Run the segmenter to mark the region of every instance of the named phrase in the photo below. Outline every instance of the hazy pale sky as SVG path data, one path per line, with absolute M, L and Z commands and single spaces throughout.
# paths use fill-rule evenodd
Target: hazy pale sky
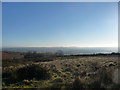
M 26 2 L 11 3 L 5 2 L 1 5 L 3 5 L 3 12 L 2 10 L 3 20 L 3 47 L 28 47 L 26 46 L 33 47 L 38 47 L 43 46 L 41 47 L 46 47 L 50 46 L 50 47 L 54 46 L 54 47 L 58 46 L 62 46 L 67 47 L 65 46 L 88 47 L 108 47 L 117 46 L 118 42 L 118 3 L 116 2 L 102 2 L 104 3 L 96 2 L 81 2 L 77 3 L 69 2 L 63 2 L 59 3 L 51 2 L 35 2 L 37 3 L 30 2 L 24 3 Z

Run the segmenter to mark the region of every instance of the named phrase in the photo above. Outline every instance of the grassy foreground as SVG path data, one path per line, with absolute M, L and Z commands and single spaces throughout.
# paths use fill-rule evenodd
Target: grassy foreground
M 118 60 L 118 55 L 89 55 L 87 56 L 74 56 L 58 57 L 52 58 L 52 60 L 42 62 L 36 59 L 32 58 L 21 60 L 4 60 L 3 63 L 3 80 L 2 87 L 3 85 L 3 90 L 7 88 L 34 88 L 39 89 L 37 88 L 47 89 L 51 89 L 56 88 L 62 90 L 80 90 L 97 88 L 101 88 L 106 90 L 109 89 L 115 89 L 119 88 L 118 77 L 118 67 L 119 69 Z M 48 59 L 50 58 L 46 58 L 44 59 Z

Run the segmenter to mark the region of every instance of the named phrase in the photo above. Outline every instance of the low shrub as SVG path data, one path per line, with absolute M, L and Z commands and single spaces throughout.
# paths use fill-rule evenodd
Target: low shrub
M 84 88 L 83 84 L 85 84 L 85 81 L 82 79 L 78 77 L 74 80 L 72 87 L 74 89 L 83 89 Z
M 52 76 L 51 75 L 49 71 L 46 67 L 41 66 L 41 65 L 32 64 L 27 66 L 26 66 L 18 69 L 16 72 L 17 76 L 19 80 L 26 80 L 24 79 L 29 80 L 36 79 L 37 80 L 41 80 L 42 79 L 43 80 L 48 79 Z
M 13 83 L 16 83 L 20 81 L 27 80 L 34 80 L 32 79 L 37 80 L 45 80 L 50 78 L 51 77 L 51 73 L 50 72 L 47 68 L 40 65 L 32 64 L 31 65 L 27 65 L 17 68 L 9 68 L 3 69 L 2 75 L 3 81 L 3 85 L 9 85 Z
M 102 68 L 102 69 L 98 71 L 98 75 L 99 81 L 102 82 L 100 83 L 105 85 L 112 84 L 113 83 L 112 78 L 111 72 L 105 68 Z

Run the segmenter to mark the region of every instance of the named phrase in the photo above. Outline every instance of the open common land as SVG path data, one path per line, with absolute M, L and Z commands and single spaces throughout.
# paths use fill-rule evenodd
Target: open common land
M 3 60 L 3 88 L 45 88 L 49 89 L 54 88 L 69 90 L 80 89 L 100 88 L 108 89 L 109 88 L 117 88 L 119 87 L 118 78 L 118 70 L 119 66 L 118 61 L 118 54 L 97 54 L 95 55 L 70 55 L 54 56 L 53 55 L 51 59 L 51 55 L 46 56 L 46 54 L 44 57 L 42 56 L 38 58 L 31 57 L 27 58 L 25 57 L 21 59 Z

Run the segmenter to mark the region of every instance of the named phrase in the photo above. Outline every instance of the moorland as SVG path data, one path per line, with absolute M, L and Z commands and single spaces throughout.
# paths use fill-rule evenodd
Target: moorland
M 11 52 L 5 52 L 4 50 L 3 54 L 2 67 L 2 84 L 3 90 L 7 88 L 33 88 L 40 89 L 38 88 L 51 89 L 56 88 L 60 90 L 81 90 L 97 88 L 101 88 L 105 90 L 107 90 L 111 88 L 112 90 L 115 89 L 119 88 L 118 75 L 118 68 L 120 67 L 118 63 L 118 59 L 119 53 L 102 54 L 102 53 L 97 54 L 75 55 L 65 55 L 61 52 L 60 51 L 55 53 L 45 53 L 29 52 L 25 53 Z

